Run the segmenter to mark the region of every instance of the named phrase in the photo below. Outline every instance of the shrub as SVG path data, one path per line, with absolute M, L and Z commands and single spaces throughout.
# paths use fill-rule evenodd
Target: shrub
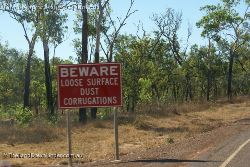
M 18 123 L 22 125 L 26 125 L 30 123 L 32 119 L 33 115 L 31 110 L 27 108 L 24 108 L 20 105 L 19 104 L 16 108 L 15 113 L 15 118 Z

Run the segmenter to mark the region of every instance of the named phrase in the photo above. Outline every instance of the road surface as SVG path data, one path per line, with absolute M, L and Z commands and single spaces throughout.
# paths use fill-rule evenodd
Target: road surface
M 194 157 L 198 160 L 204 160 L 207 162 L 203 163 L 201 162 L 191 163 L 187 164 L 186 166 L 191 167 L 248 167 L 250 166 L 249 162 L 250 154 L 250 119 L 246 119 L 238 121 L 236 123 L 231 126 L 233 127 L 228 127 L 228 131 L 231 128 L 239 128 L 239 131 L 233 135 L 227 138 L 222 142 L 215 145 L 206 152 L 201 154 L 196 157 Z
M 209 132 L 204 133 L 170 145 L 152 149 L 142 151 L 138 151 L 137 153 L 121 156 L 122 161 L 118 162 L 112 162 L 108 161 L 98 162 L 93 162 L 82 165 L 85 166 L 97 166 L 108 167 L 112 166 L 123 167 L 250 167 L 249 158 L 250 160 L 250 119 L 243 119 L 229 125 L 218 128 Z

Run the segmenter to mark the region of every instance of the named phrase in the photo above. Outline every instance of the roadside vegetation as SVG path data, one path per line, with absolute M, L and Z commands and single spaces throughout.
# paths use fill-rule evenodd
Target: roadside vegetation
M 174 104 L 165 106 L 160 110 L 154 107 L 150 109 L 143 107 L 137 113 L 120 113 L 118 121 L 119 123 L 119 133 L 120 155 L 122 156 L 153 148 L 180 142 L 181 140 L 194 137 L 199 134 L 208 132 L 216 128 L 223 126 L 231 125 L 236 122 L 250 117 L 250 104 L 249 97 L 241 97 L 236 99 L 235 103 L 229 103 L 224 98 L 214 103 L 185 103 L 178 105 Z M 1 123 L 0 131 L 1 135 L 0 142 L 0 151 L 3 153 L 38 153 L 42 154 L 47 153 L 67 154 L 67 150 L 66 131 L 65 127 L 66 123 L 66 114 L 60 114 L 60 118 L 56 124 L 51 124 L 45 119 L 36 119 L 31 123 L 29 127 L 24 127 L 17 124 L 10 125 Z M 82 158 L 74 158 L 72 162 L 80 164 L 105 159 L 114 160 L 114 135 L 112 113 L 107 114 L 104 118 L 101 119 L 101 114 L 98 120 L 90 122 L 84 126 L 78 123 L 78 111 L 71 111 L 73 116 L 72 121 L 72 148 L 74 154 L 80 154 Z M 51 158 L 36 159 L 28 158 L 21 159 L 17 158 L 12 159 L 8 158 L 12 164 L 19 166 L 34 165 L 50 165 L 67 164 L 67 158 L 59 158 L 55 159 Z

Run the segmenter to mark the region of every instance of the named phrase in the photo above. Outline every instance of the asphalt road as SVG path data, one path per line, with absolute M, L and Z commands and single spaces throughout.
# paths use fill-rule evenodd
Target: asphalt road
M 246 119 L 238 122 L 231 126 L 240 127 L 244 128 L 243 129 L 233 135 L 226 138 L 221 142 L 214 145 L 205 152 L 195 157 L 196 162 L 186 163 L 186 165 L 184 166 L 191 167 L 250 167 L 250 119 Z M 228 130 L 230 129 L 229 127 Z

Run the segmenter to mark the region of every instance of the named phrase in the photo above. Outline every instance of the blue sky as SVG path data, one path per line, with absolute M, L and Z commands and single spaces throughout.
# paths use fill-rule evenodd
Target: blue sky
M 133 9 L 139 10 L 131 16 L 127 22 L 126 26 L 123 26 L 122 33 L 135 34 L 136 30 L 137 30 L 136 26 L 140 20 L 141 21 L 146 31 L 149 33 L 153 31 L 155 27 L 153 22 L 150 17 L 155 13 L 162 13 L 167 8 L 172 8 L 179 12 L 182 12 L 183 15 L 182 24 L 180 31 L 179 36 L 182 40 L 186 40 L 188 24 L 192 25 L 192 35 L 190 39 L 190 44 L 204 44 L 207 42 L 200 37 L 200 30 L 196 28 L 195 23 L 202 17 L 202 13 L 199 9 L 207 4 L 218 4 L 219 0 L 159 0 L 136 0 Z M 10 18 L 8 14 L 0 13 L 1 26 L 0 27 L 0 38 L 1 42 L 8 42 L 9 46 L 25 52 L 29 49 L 26 41 L 24 35 L 21 25 L 17 24 L 16 21 Z M 72 22 L 74 18 L 74 12 L 72 11 L 69 15 L 69 19 L 67 23 L 69 27 L 69 31 L 66 35 L 65 41 L 57 48 L 56 52 L 56 56 L 60 56 L 61 58 L 66 59 L 70 56 L 75 57 L 74 49 L 72 44 L 72 40 L 76 37 L 72 30 L 73 24 Z M 125 13 L 129 6 L 130 0 L 110 0 L 113 11 L 113 17 L 121 17 L 125 15 Z M 36 52 L 39 57 L 43 58 L 43 51 L 41 43 L 36 43 Z

